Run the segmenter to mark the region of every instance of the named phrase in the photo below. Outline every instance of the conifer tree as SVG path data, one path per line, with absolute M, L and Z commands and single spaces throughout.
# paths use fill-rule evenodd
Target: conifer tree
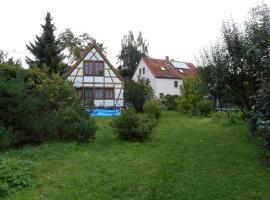
M 41 25 L 41 26 L 43 30 L 41 36 L 36 36 L 36 41 L 35 39 L 34 43 L 30 42 L 29 45 L 26 45 L 27 49 L 33 54 L 34 58 L 35 59 L 31 59 L 28 57 L 26 57 L 26 61 L 30 67 L 34 65 L 41 68 L 46 68 L 51 73 L 60 73 L 61 71 L 62 57 L 58 39 L 57 40 L 53 32 L 57 29 L 56 28 L 52 22 L 52 18 L 50 13 L 48 11 L 47 14 L 45 18 L 45 25 Z

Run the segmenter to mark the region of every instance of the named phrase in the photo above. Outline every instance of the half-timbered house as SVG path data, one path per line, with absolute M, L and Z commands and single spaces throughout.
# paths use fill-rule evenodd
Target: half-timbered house
M 79 60 L 70 68 L 66 74 L 67 80 L 71 81 L 76 90 L 77 94 L 82 100 L 84 106 L 93 105 L 96 107 L 124 107 L 124 102 L 123 93 L 124 87 L 123 80 L 116 70 L 112 65 L 98 46 L 94 43 L 89 46 L 81 56 Z

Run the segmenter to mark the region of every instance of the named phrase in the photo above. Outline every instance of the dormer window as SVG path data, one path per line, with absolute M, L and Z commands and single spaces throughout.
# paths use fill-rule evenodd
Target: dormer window
M 160 66 L 160 69 L 163 71 L 167 70 L 162 66 Z
M 181 69 L 177 69 L 179 70 L 179 72 L 183 73 L 185 72 Z

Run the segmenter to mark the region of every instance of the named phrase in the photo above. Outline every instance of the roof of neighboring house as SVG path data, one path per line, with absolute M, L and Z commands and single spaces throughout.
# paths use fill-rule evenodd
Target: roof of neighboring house
M 143 58 L 144 63 L 148 66 L 150 70 L 156 78 L 165 78 L 180 79 L 187 76 L 192 75 L 193 75 L 196 73 L 196 69 L 194 65 L 191 63 L 182 62 L 176 61 L 172 61 L 164 59 L 165 60 L 159 59 L 157 59 L 146 57 Z

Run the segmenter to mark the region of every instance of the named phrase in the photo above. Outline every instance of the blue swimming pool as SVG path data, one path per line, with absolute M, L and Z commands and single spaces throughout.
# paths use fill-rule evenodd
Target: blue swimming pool
M 122 112 L 118 109 L 108 109 L 96 108 L 92 110 L 88 109 L 87 112 L 92 116 L 119 116 L 121 113 Z

